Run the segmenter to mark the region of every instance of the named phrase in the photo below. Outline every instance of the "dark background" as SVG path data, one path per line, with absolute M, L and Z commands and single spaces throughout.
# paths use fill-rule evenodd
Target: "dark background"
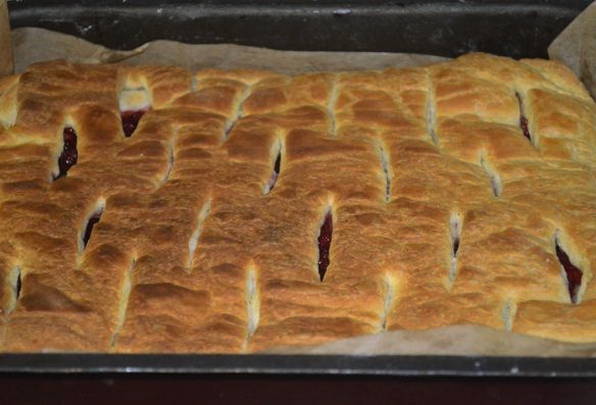
M 0 380 L 0 401 L 3 405 L 16 404 L 23 405 L 36 403 L 51 404 L 75 403 L 84 405 L 145 403 L 150 404 L 210 404 L 223 403 L 249 405 L 258 404 L 302 405 L 385 404 L 407 405 L 412 404 L 506 404 L 510 405 L 553 404 L 593 405 L 596 400 L 596 380 L 542 379 L 489 379 L 376 377 L 282 376 L 179 376 L 157 375 L 146 376 L 136 375 L 120 376 L 106 375 L 102 376 L 13 376 Z

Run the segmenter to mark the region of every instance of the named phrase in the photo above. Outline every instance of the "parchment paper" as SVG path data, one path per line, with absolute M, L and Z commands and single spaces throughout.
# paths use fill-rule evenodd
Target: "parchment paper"
M 76 62 L 93 63 L 162 64 L 176 65 L 189 69 L 209 67 L 225 69 L 238 68 L 266 69 L 288 74 L 294 74 L 315 71 L 378 69 L 391 66 L 396 67 L 418 66 L 446 60 L 442 57 L 423 55 L 378 53 L 344 52 L 300 52 L 280 51 L 233 45 L 191 45 L 168 41 L 153 41 L 131 51 L 115 51 L 66 35 L 37 28 L 20 28 L 11 32 L 16 72 L 22 72 L 30 63 L 54 59 L 65 59 Z M 357 355 L 393 354 L 465 355 L 492 356 L 539 356 L 596 357 L 596 344 L 571 344 L 542 339 L 471 325 L 459 325 L 425 331 L 397 331 L 340 340 L 313 347 L 276 348 L 267 352 L 273 353 L 348 354 Z M 549 48 L 550 55 L 567 63 L 595 94 L 594 86 L 596 51 L 596 3 L 593 3 Z M 4 7 L 0 0 L 0 58 L 0 76 L 8 73 L 13 63 L 7 57 L 13 53 L 7 48 L 9 29 L 7 16 L 2 14 Z
M 438 56 L 386 53 L 338 52 L 305 52 L 281 51 L 237 45 L 193 45 L 165 40 L 159 40 L 150 42 L 130 51 L 114 51 L 71 36 L 38 28 L 19 28 L 12 32 L 16 59 L 16 71 L 21 72 L 32 63 L 45 60 L 62 59 L 85 63 L 107 63 L 122 62 L 135 65 L 150 64 L 173 65 L 193 70 L 209 67 L 223 69 L 245 68 L 270 70 L 287 74 L 297 74 L 312 71 L 323 71 L 377 69 L 391 66 L 398 67 L 416 66 L 438 62 L 447 59 Z
M 548 49 L 549 58 L 561 61 L 573 70 L 577 76 L 581 78 L 586 87 L 590 91 L 592 98 L 596 99 L 596 0 L 570 24 L 551 44 Z
M 479 356 L 518 356 L 541 357 L 596 357 L 596 344 L 573 344 L 544 339 L 497 330 L 486 327 L 473 325 L 457 325 L 422 331 L 395 331 L 334 341 L 323 345 L 307 347 L 284 347 L 268 350 L 263 353 L 286 354 L 340 354 L 363 355 L 399 354 L 406 355 L 446 355 Z

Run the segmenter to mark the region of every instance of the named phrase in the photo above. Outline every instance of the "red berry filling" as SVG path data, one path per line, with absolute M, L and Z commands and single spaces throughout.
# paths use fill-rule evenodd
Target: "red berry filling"
M 275 162 L 274 167 L 274 171 L 277 175 L 280 173 L 281 157 L 281 153 L 278 153 L 278 155 Z
M 274 166 L 273 172 L 265 187 L 265 194 L 269 193 L 274 187 L 277 180 L 279 176 L 281 163 L 281 151 L 277 156 Z
M 62 177 L 66 176 L 68 170 L 77 163 L 78 156 L 77 147 L 77 136 L 75 130 L 71 127 L 66 127 L 63 131 L 63 150 L 61 154 L 58 159 L 59 174 L 53 178 L 56 180 Z
M 568 284 L 568 289 L 570 297 L 572 303 L 577 303 L 577 295 L 581 285 L 582 275 L 582 271 L 572 264 L 568 256 L 564 250 L 556 243 L 556 253 L 559 260 L 565 271 Z
M 456 257 L 459 249 L 460 242 L 459 237 L 454 237 L 452 243 L 452 249 L 453 257 Z
M 130 137 L 136 129 L 140 120 L 147 110 L 137 110 L 133 111 L 125 111 L 121 112 L 121 116 L 123 131 L 126 137 Z
M 531 141 L 531 138 L 528 126 L 528 121 L 526 117 L 522 115 L 521 117 L 520 115 L 520 128 L 521 128 L 524 135 L 527 139 Z
M 17 277 L 15 287 L 15 298 L 18 300 L 20 298 L 22 289 L 22 282 L 21 273 L 19 270 Z
M 328 212 L 325 217 L 324 221 L 320 229 L 320 232 L 318 238 L 319 255 L 318 264 L 318 269 L 321 281 L 323 281 L 326 272 L 330 262 L 329 254 L 332 238 L 333 226 L 333 222 L 331 212 Z
M 87 223 L 83 237 L 83 248 L 86 247 L 90 239 L 93 229 L 94 226 L 100 221 L 102 213 L 104 212 L 101 211 L 97 211 L 99 212 L 94 213 L 89 219 Z
M 520 94 L 516 92 L 515 95 L 517 99 L 519 108 L 520 119 L 519 120 L 519 125 L 522 131 L 524 136 L 531 142 L 532 140 L 530 132 L 528 126 L 528 121 L 524 113 L 524 106 L 523 101 Z

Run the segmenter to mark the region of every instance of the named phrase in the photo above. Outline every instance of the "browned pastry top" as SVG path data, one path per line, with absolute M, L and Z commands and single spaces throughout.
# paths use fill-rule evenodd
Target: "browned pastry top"
M 31 66 L 25 73 L 0 80 L 0 351 L 252 352 L 280 345 L 316 344 L 335 339 L 396 329 L 421 329 L 468 323 L 572 342 L 596 342 L 596 150 L 596 105 L 572 73 L 554 61 L 510 59 L 473 53 L 445 63 L 412 69 L 285 76 L 269 72 L 204 70 L 194 73 L 172 67 L 132 67 L 51 62 Z

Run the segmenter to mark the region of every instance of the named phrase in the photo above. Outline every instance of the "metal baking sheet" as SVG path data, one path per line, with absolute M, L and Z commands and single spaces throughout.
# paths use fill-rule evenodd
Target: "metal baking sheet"
M 590 4 L 592 0 L 563 0 L 505 1 L 471 0 L 415 1 L 354 0 L 348 3 L 331 0 L 240 1 L 236 0 L 169 1 L 145 0 L 8 0 L 12 27 L 36 26 L 71 34 L 112 48 L 129 49 L 153 39 L 167 39 L 195 43 L 232 43 L 280 49 L 336 51 L 375 51 L 420 53 L 453 56 L 472 51 L 481 51 L 513 57 L 546 57 L 546 47 L 572 19 Z M 0 373 L 177 373 L 379 375 L 440 376 L 596 377 L 596 358 L 554 358 L 431 356 L 227 355 L 15 354 L 0 354 Z
M 591 0 L 433 0 L 354 0 L 350 1 L 326 0 L 201 0 L 190 1 L 172 0 L 166 2 L 159 0 L 8 0 L 13 27 L 35 26 L 71 34 L 112 48 L 131 49 L 153 39 L 166 39 L 194 43 L 229 43 L 289 50 L 334 51 L 379 51 L 429 54 L 451 57 L 473 51 L 481 51 L 512 57 L 546 57 L 547 46 L 578 13 L 590 4 Z
M 471 377 L 494 376 L 529 377 L 596 377 L 596 358 L 585 359 L 569 358 L 489 357 L 441 356 L 339 356 L 319 355 L 176 355 L 145 354 L 137 355 L 104 354 L 0 354 L 0 373 L 136 373 L 219 374 L 273 374 L 294 375 L 317 374 L 321 375 L 434 376 L 467 376 Z

